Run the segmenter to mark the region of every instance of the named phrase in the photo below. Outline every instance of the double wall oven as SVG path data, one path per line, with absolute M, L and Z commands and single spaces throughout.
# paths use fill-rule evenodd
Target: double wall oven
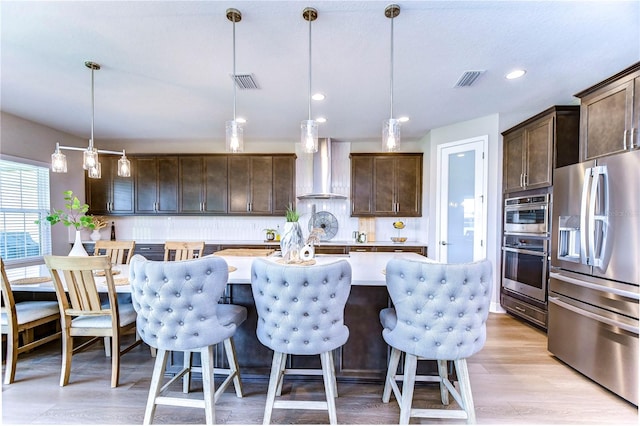
M 522 196 L 504 199 L 504 214 L 502 252 L 502 287 L 515 303 L 507 304 L 507 310 L 526 317 L 546 328 L 546 313 L 548 270 L 550 249 L 550 193 L 527 196 Z M 535 312 L 527 315 L 527 302 Z

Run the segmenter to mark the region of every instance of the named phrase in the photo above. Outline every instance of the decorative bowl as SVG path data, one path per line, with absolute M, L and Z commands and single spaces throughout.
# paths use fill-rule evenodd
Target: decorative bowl
M 407 237 L 391 237 L 392 242 L 397 243 L 404 243 L 407 239 Z

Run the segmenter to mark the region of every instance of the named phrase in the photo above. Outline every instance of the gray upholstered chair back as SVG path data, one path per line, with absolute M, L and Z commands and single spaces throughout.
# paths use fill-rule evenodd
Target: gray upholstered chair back
M 298 266 L 278 264 L 264 259 L 255 259 L 252 264 L 251 277 L 253 294 L 258 314 L 257 335 L 261 343 L 277 352 L 301 355 L 314 355 L 329 351 L 341 346 L 348 340 L 349 330 L 344 324 L 344 310 L 351 286 L 351 266 L 345 259 L 328 264 L 308 266 Z
M 483 347 L 486 337 L 486 321 L 488 316 L 492 282 L 492 272 L 491 263 L 487 260 L 464 264 L 451 264 L 431 263 L 395 258 L 386 263 L 386 279 L 388 290 L 394 305 L 397 317 L 397 325 L 391 330 L 387 329 L 383 330 L 383 336 L 390 345 L 405 352 L 430 359 L 440 359 L 455 360 L 471 356 Z
M 135 255 L 130 262 L 130 278 L 133 306 L 137 313 L 137 329 L 143 341 L 152 347 L 172 351 L 183 351 L 205 347 L 220 342 L 234 334 L 236 328 L 235 324 L 223 325 L 218 320 L 218 302 L 224 291 L 228 278 L 228 266 L 225 260 L 216 256 L 209 256 L 192 260 L 172 262 L 150 261 L 140 255 Z

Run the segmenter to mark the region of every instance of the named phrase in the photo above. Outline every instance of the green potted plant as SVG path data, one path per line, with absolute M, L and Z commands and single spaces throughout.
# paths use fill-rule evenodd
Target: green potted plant
M 73 226 L 76 231 L 75 242 L 68 256 L 86 256 L 87 254 L 82 244 L 80 230 L 85 229 L 94 230 L 96 226 L 94 220 L 93 216 L 86 214 L 89 209 L 88 204 L 83 203 L 75 196 L 71 190 L 63 191 L 64 201 L 64 209 L 53 209 L 45 219 L 51 225 L 61 223 L 68 227 Z M 40 225 L 40 219 L 35 222 Z
M 262 231 L 266 233 L 266 240 L 269 241 L 274 241 L 276 237 L 276 230 L 271 228 L 262 229 L 264 230 Z

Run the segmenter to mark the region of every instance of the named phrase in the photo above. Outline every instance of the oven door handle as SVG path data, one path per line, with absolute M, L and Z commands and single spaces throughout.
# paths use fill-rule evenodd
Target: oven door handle
M 549 296 L 549 302 L 557 305 L 562 308 L 569 310 L 580 315 L 611 326 L 614 327 L 620 328 L 631 333 L 638 335 L 640 331 L 638 327 L 634 327 L 624 323 L 610 319 L 575 306 L 562 300 L 557 296 Z
M 546 257 L 547 253 L 543 252 L 528 250 L 515 248 L 507 247 L 503 247 L 502 250 L 508 252 L 518 253 L 532 255 L 542 257 Z

